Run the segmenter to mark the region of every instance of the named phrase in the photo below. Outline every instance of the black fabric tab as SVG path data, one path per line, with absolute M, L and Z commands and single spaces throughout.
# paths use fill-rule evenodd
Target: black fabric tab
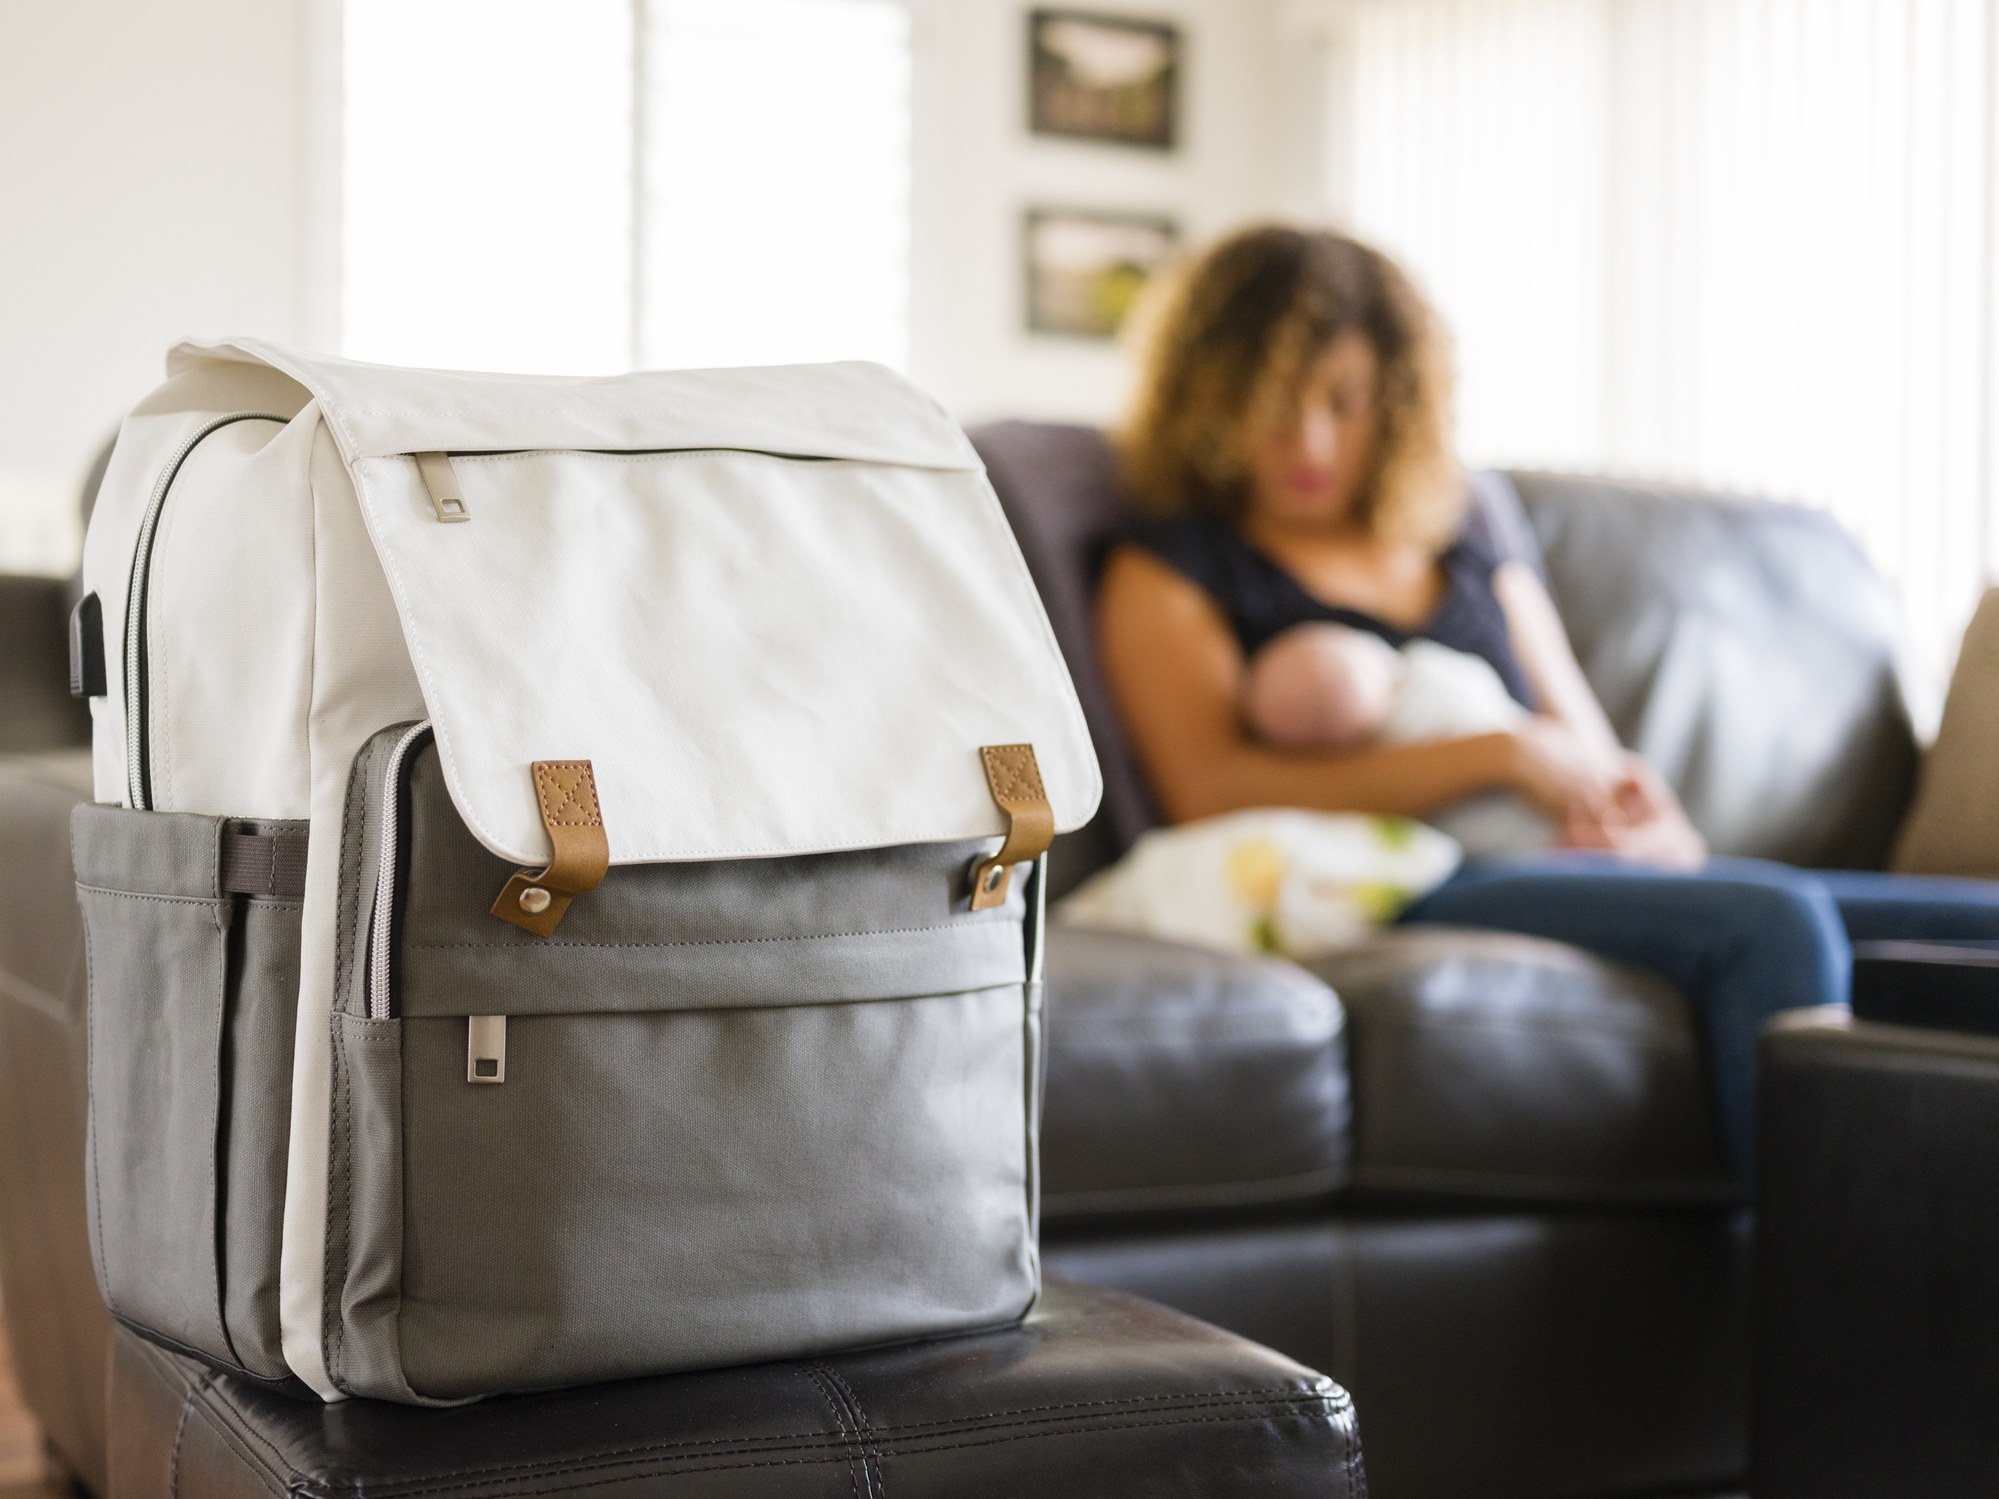
M 304 832 L 261 834 L 225 829 L 221 837 L 220 886 L 222 893 L 267 896 L 298 900 L 304 895 L 308 838 Z
M 70 673 L 70 695 L 85 699 L 105 695 L 107 691 L 101 603 L 96 592 L 91 592 L 78 601 L 71 613 L 69 635 Z

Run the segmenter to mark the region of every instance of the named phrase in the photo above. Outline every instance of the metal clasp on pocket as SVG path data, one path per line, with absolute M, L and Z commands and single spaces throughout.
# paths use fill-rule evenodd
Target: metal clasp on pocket
M 471 1083 L 504 1083 L 506 1070 L 506 1038 L 507 1020 L 505 1015 L 476 1015 L 468 1017 L 467 1081 Z
M 426 452 L 413 455 L 439 522 L 469 522 L 470 516 L 448 454 L 443 452 Z

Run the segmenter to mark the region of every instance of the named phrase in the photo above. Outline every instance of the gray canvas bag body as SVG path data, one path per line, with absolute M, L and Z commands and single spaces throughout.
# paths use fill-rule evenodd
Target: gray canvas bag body
M 92 1254 L 108 1304 L 127 1326 L 239 1375 L 305 1393 L 433 1403 L 967 1331 L 1017 1319 L 1036 1297 L 1040 878 L 1020 870 L 1096 808 L 1097 769 L 1065 669 L 981 468 L 949 419 L 887 370 L 849 365 L 556 381 L 382 369 L 246 343 L 176 349 L 168 383 L 128 418 L 92 523 L 72 644 L 74 684 L 92 697 L 98 793 L 72 825 L 90 974 Z

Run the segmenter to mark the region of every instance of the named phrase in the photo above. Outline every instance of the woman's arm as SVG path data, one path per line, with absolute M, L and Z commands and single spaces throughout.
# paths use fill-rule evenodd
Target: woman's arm
M 1543 712 L 1563 723 L 1591 752 L 1604 756 L 1606 764 L 1620 761 L 1625 753 L 1580 667 L 1552 599 L 1532 569 L 1517 560 L 1502 563 L 1493 574 L 1492 586 L 1507 621 L 1509 640 L 1518 663 Z
M 1559 817 L 1581 804 L 1601 808 L 1608 796 L 1607 778 L 1574 749 L 1568 736 L 1537 720 L 1516 732 L 1370 749 L 1336 756 L 1274 752 L 1247 735 L 1238 709 L 1246 666 L 1224 618 L 1204 591 L 1169 566 L 1134 547 L 1115 551 L 1103 576 L 1096 607 L 1100 653 L 1116 706 L 1166 816 L 1176 822 L 1246 807 L 1285 806 L 1417 816 L 1464 796 L 1496 786 L 1511 786 Z
M 1505 562 L 1493 573 L 1493 588 L 1507 619 L 1510 641 L 1522 670 L 1544 711 L 1561 723 L 1593 759 L 1610 769 L 1618 784 L 1607 815 L 1569 817 L 1564 841 L 1613 850 L 1637 860 L 1673 868 L 1696 869 L 1706 860 L 1706 843 L 1687 819 L 1670 787 L 1647 762 L 1621 745 L 1581 669 L 1551 598 L 1533 571 L 1520 562 Z

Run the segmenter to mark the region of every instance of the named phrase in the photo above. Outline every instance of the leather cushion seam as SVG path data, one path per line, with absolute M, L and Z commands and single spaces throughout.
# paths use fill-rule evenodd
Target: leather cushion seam
M 1071 1429 L 1076 1422 L 1095 1418 L 1082 1413 L 1168 1415 L 1226 1404 L 1244 1407 L 1244 1420 L 1257 1414 L 1251 1407 L 1340 1406 L 1342 1396 L 1322 1391 L 1269 1388 L 1256 1390 L 1122 1397 L 1110 1400 L 1071 1402 L 971 1414 L 941 1420 L 871 1428 L 876 1438 L 934 1439 L 923 1434 L 952 1435 L 946 1428 L 1001 1430 L 1013 1427 L 1044 1426 L 1052 1430 Z M 853 1436 L 820 1431 L 646 1443 L 546 1461 L 443 1469 L 397 1481 L 397 1492 L 411 1496 L 469 1485 L 435 1485 L 437 1479 L 473 1479 L 550 1471 L 574 1472 L 677 1454 L 683 1459 L 742 1454 L 794 1444 L 816 1444 L 828 1448 L 827 1458 L 797 1458 L 790 1461 L 828 1461 L 852 1454 Z M 729 1452 L 702 1453 L 706 1448 L 730 1448 Z M 977 1427 L 982 1421 L 997 1421 L 995 1426 Z M 1039 1416 L 1041 1420 L 1001 1419 Z M 409 1482 L 425 1487 L 404 1488 Z
M 914 1457 L 931 1453 L 990 1446 L 1047 1436 L 1085 1435 L 1103 1431 L 1289 1420 L 1337 1421 L 1348 1405 L 1330 1395 L 1316 1395 L 1262 1409 L 1249 1408 L 1223 1415 L 1193 1415 L 1170 1411 L 1133 1413 L 1150 1419 L 1109 1420 L 1086 1417 L 1002 1424 L 962 1434 L 972 1440 L 914 1439 L 922 1445 L 906 1451 L 878 1439 L 873 1448 L 882 1457 Z M 824 1450 L 812 1456 L 761 1459 L 745 1462 L 705 1461 L 702 1454 L 660 1459 L 647 1468 L 574 1483 L 561 1483 L 538 1488 L 510 1488 L 507 1493 L 520 1496 L 569 1492 L 676 1472 L 716 1471 L 851 1462 L 856 1454 L 855 1437 L 832 1438 L 822 1432 L 817 1438 Z M 465 1481 L 411 1488 L 397 1481 L 376 1488 L 376 1493 L 401 1499 L 460 1491 L 530 1470 L 523 1466 L 482 1470 L 488 1477 L 467 1477 Z M 634 1469 L 643 1458 L 609 1463 L 588 1458 L 567 1469 L 549 1467 L 536 1476 L 557 1479 L 613 1466 Z M 895 1428 L 874 1428 L 877 1438 L 893 1436 Z M 716 1453 L 714 1457 L 737 1456 L 741 1453 Z M 983 1437 L 984 1432 L 1007 1432 Z M 338 1491 L 353 1492 L 359 1485 Z
M 1347 1129 L 1339 1129 L 1336 1143 L 1343 1147 L 1340 1161 L 1305 1171 L 1278 1175 L 1155 1183 L 1141 1185 L 1044 1189 L 1042 1200 L 1043 1212 L 1079 1214 L 1183 1206 L 1193 1207 L 1226 1206 L 1241 1203 L 1315 1198 L 1338 1189 L 1350 1176 Z
M 271 1493 L 282 1495 L 289 1493 L 288 1478 L 296 1477 L 298 1470 L 282 1458 L 265 1438 L 259 1437 L 283 1468 L 275 1467 L 256 1452 L 230 1422 L 225 1421 L 211 1403 L 216 1393 L 212 1384 L 205 1393 L 205 1398 L 191 1407 L 225 1445 L 238 1454 Z
M 1675 1051 L 1691 1051 L 1693 1047 L 1692 1031 L 1676 1032 L 1670 1028 L 1639 1021 L 1619 1022 L 1603 1018 L 1568 1020 L 1553 1016 L 1528 1021 L 1500 1020 L 1491 1017 L 1395 1019 L 1366 1016 L 1364 1012 L 1354 1015 L 1354 1028 L 1363 1038 L 1370 1032 L 1389 1030 L 1410 1034 L 1430 1032 L 1466 1032 L 1490 1034 L 1573 1035 L 1613 1037 Z
M 1296 1027 L 1276 1025 L 1266 1028 L 1241 1025 L 1193 1028 L 1186 1032 L 1170 1033 L 1148 1027 L 1134 1026 L 1127 1030 L 1078 1031 L 1068 1027 L 1050 1044 L 1070 1050 L 1144 1047 L 1161 1050 L 1183 1050 L 1191 1046 L 1219 1041 L 1245 1041 L 1289 1043 L 1301 1052 L 1320 1053 L 1344 1035 L 1343 1028 L 1336 1026 L 1318 1035 L 1301 1035 Z
M 261 1458 L 252 1450 L 249 1455 L 275 1479 L 282 1473 L 296 1474 L 297 1470 L 284 1455 L 274 1440 L 259 1430 L 249 1413 L 242 1408 L 218 1385 L 210 1384 L 203 1407 L 203 1415 L 215 1429 L 240 1447 L 248 1449 L 254 1444 L 268 1454 L 268 1460 Z

